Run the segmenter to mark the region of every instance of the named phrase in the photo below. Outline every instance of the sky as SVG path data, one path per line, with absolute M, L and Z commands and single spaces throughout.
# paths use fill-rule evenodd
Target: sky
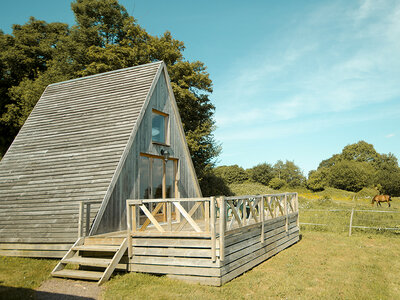
M 209 96 L 216 108 L 215 117 L 216 124 L 215 139 L 223 147 L 217 165 L 237 165 L 247 168 L 266 162 L 272 164 L 279 160 L 290 160 L 300 167 L 306 176 L 310 170 L 316 169 L 321 161 L 341 152 L 344 146 L 363 140 L 372 144 L 379 153 L 392 153 L 400 160 L 400 1 L 395 0 L 337 1 L 287 0 L 283 1 L 189 0 L 119 0 L 125 7 L 150 34 L 158 36 L 169 30 L 174 38 L 183 41 L 186 47 L 184 57 L 191 61 L 198 60 L 204 62 L 213 82 L 213 93 Z M 11 24 L 24 24 L 30 16 L 50 22 L 63 22 L 74 25 L 74 17 L 68 0 L 1 0 L 0 27 L 5 33 L 11 33 Z

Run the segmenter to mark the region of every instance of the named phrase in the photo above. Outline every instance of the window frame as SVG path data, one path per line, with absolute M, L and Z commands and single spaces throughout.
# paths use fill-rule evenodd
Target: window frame
M 160 115 L 164 117 L 164 142 L 154 141 L 153 139 L 153 135 L 151 136 L 151 140 L 153 144 L 168 146 L 169 146 L 170 142 L 169 141 L 170 134 L 169 133 L 169 114 L 163 112 L 156 109 L 152 109 L 152 113 L 151 124 L 152 124 L 151 129 L 153 129 L 153 114 L 155 114 Z

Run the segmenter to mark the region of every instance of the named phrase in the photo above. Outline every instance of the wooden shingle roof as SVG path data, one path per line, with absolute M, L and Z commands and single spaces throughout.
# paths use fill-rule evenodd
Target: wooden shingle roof
M 0 243 L 45 242 L 74 242 L 77 232 L 78 202 L 82 200 L 103 200 L 106 194 L 129 138 L 132 133 L 157 73 L 162 66 L 162 61 L 150 64 L 114 71 L 54 84 L 48 86 L 29 117 L 0 163 Z

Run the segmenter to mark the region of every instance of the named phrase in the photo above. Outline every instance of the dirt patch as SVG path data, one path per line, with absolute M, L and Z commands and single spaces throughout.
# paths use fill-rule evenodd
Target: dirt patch
M 83 281 L 53 278 L 44 282 L 36 291 L 36 299 L 41 300 L 50 300 L 54 299 L 61 300 L 68 300 L 77 299 L 81 300 L 86 299 L 99 299 L 101 289 L 96 282 Z

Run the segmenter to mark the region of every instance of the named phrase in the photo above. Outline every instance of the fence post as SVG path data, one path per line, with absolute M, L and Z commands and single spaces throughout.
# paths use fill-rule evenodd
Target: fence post
M 353 220 L 354 208 L 352 208 L 350 219 L 349 230 L 349 236 L 353 235 L 352 234 L 352 224 Z
M 219 240 L 220 248 L 219 252 L 220 256 L 220 261 L 223 262 L 224 260 L 225 237 L 225 232 L 226 214 L 225 197 L 223 196 L 219 198 L 220 206 L 220 211 L 219 230 Z
M 215 213 L 215 197 L 211 197 L 209 207 L 210 205 L 210 220 L 211 240 L 211 255 L 213 263 L 215 260 L 216 262 L 216 239 L 215 222 L 216 218 Z
M 299 229 L 300 230 L 299 214 L 299 209 L 298 198 L 298 194 L 296 191 L 295 195 L 295 199 L 297 215 L 297 226 Z

